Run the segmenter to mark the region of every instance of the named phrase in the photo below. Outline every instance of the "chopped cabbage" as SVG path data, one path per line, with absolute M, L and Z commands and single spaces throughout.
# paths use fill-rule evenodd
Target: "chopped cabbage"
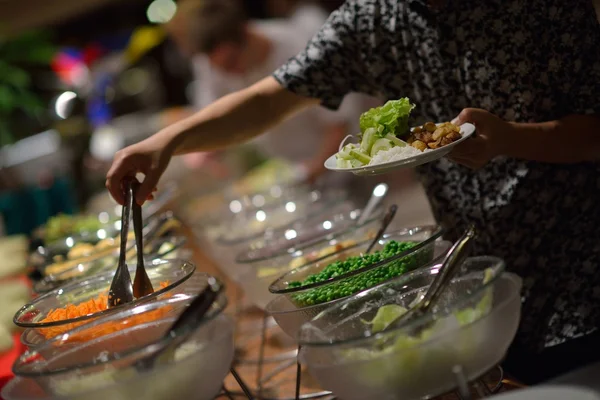
M 399 317 L 407 312 L 407 309 L 398 305 L 394 304 L 389 304 L 383 306 L 379 308 L 373 320 L 369 322 L 363 321 L 367 324 L 373 325 L 371 329 L 372 333 L 376 333 L 381 331 L 385 329 L 388 325 Z

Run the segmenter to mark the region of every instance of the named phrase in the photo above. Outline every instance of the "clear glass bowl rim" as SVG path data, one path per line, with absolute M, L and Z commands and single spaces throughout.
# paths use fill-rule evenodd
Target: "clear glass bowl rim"
M 308 285 L 292 288 L 287 287 L 283 288 L 279 287 L 288 280 L 288 277 L 317 263 L 326 258 L 332 257 L 337 254 L 351 250 L 361 246 L 370 241 L 363 241 L 354 245 L 312 261 L 285 273 L 269 285 L 269 291 L 274 294 L 286 294 L 305 291 L 322 286 L 331 284 L 344 279 L 361 274 L 380 267 L 412 254 L 434 242 L 443 235 L 444 231 L 439 225 L 422 225 L 408 228 L 403 228 L 386 234 L 381 238 L 383 239 L 402 234 L 410 233 L 413 230 L 422 231 L 429 230 L 433 231 L 432 235 L 411 248 L 365 268 L 358 269 L 325 281 L 312 283 Z
M 438 264 L 431 267 L 416 270 L 363 291 L 331 307 L 324 310 L 309 321 L 303 324 L 299 330 L 297 340 L 301 346 L 322 347 L 344 345 L 366 341 L 376 340 L 402 331 L 409 330 L 413 327 L 419 326 L 430 321 L 434 321 L 449 315 L 454 311 L 459 310 L 488 288 L 496 284 L 497 281 L 503 277 L 507 277 L 513 279 L 514 274 L 505 274 L 505 262 L 500 258 L 492 256 L 478 256 L 468 258 L 463 265 L 470 261 L 472 262 L 481 261 L 489 261 L 491 265 L 489 268 L 494 268 L 494 275 L 490 280 L 476 289 L 463 296 L 461 296 L 449 306 L 444 308 L 440 311 L 423 315 L 397 327 L 368 336 L 358 336 L 336 341 L 311 341 L 301 340 L 301 336 L 300 332 L 313 321 L 321 317 L 327 313 L 331 313 L 340 308 L 360 298 L 391 284 L 395 284 L 406 283 L 418 276 L 431 274 L 433 272 L 437 273 L 442 264 Z M 512 298 L 505 298 L 490 311 L 503 307 Z M 457 327 L 457 329 L 462 329 L 487 317 L 488 314 L 466 325 Z M 418 346 L 437 339 L 437 335 L 417 345 Z
M 72 335 L 105 323 L 126 318 L 138 314 L 154 310 L 167 305 L 187 302 L 191 302 L 196 297 L 191 295 L 185 295 L 185 297 L 170 298 L 148 303 L 141 304 L 107 316 L 91 323 L 80 326 L 44 342 L 41 346 L 26 352 L 19 357 L 13 365 L 12 370 L 16 376 L 27 377 L 35 377 L 56 375 L 69 372 L 78 369 L 88 368 L 110 363 L 120 359 L 138 354 L 142 357 L 146 354 L 151 354 L 163 348 L 176 339 L 176 336 L 171 336 L 163 337 L 150 344 L 145 345 L 132 348 L 115 355 L 114 353 L 109 357 L 99 362 L 88 362 L 50 371 L 23 371 L 18 368 L 19 363 L 25 360 L 40 350 L 49 346 L 55 346 L 56 342 L 61 342 L 65 340 L 65 335 Z M 209 318 L 204 318 L 202 321 L 195 329 L 199 329 L 222 314 L 228 303 L 223 291 L 221 297 L 223 300 L 216 311 L 210 314 Z M 129 327 L 131 330 L 139 325 Z M 202 274 L 208 277 L 208 274 Z
M 163 294 L 173 289 L 183 283 L 191 277 L 196 269 L 195 264 L 187 260 L 179 259 L 171 259 L 161 260 L 156 259 L 152 267 L 164 264 L 177 264 L 183 266 L 187 265 L 191 267 L 189 271 L 179 280 L 170 284 L 165 287 L 155 291 L 151 294 L 139 298 L 130 303 L 120 305 L 95 313 L 75 318 L 65 320 L 45 322 L 26 322 L 20 321 L 20 317 L 30 308 L 43 301 L 48 298 L 61 294 L 57 292 L 77 286 L 85 285 L 87 281 L 96 279 L 98 280 L 105 277 L 114 275 L 114 271 L 109 271 L 83 278 L 67 283 L 52 290 L 36 298 L 31 302 L 26 304 L 18 310 L 13 318 L 13 323 L 18 326 L 24 328 L 44 328 L 79 322 L 113 313 L 120 310 L 137 306 L 141 303 Z
M 277 226 L 274 230 L 279 230 L 308 218 L 312 215 L 316 215 L 322 211 L 328 210 L 334 207 L 341 201 L 348 200 L 349 194 L 344 190 L 339 189 L 329 190 L 315 189 L 306 193 L 306 197 L 310 197 L 310 195 L 316 191 L 321 193 L 322 197 L 317 201 L 309 203 L 311 206 L 323 200 L 324 202 L 322 210 L 318 211 L 314 214 L 299 216 L 288 223 L 281 226 Z M 234 246 L 251 241 L 252 240 L 260 238 L 264 234 L 264 230 L 250 234 L 246 236 L 238 237 L 234 239 L 226 239 L 221 235 L 214 240 L 218 245 L 225 246 Z M 272 208 L 278 208 L 284 205 L 283 203 L 275 206 Z M 329 197 L 326 199 L 322 199 L 325 195 Z M 338 194 L 338 196 L 333 196 L 333 194 Z
M 297 250 L 302 250 L 306 248 L 305 242 L 301 242 L 295 246 L 284 248 L 282 247 L 275 252 L 267 256 L 263 256 L 252 258 L 249 255 L 250 252 L 247 248 L 240 252 L 236 258 L 235 262 L 241 264 L 249 264 L 266 261 L 289 254 L 288 250 L 293 247 L 295 248 L 298 246 Z M 317 245 L 322 242 L 328 241 L 355 230 L 357 230 L 366 226 L 381 218 L 384 209 L 383 206 L 379 205 L 373 211 L 373 213 L 368 220 L 359 225 L 352 225 L 341 231 L 333 234 L 333 237 L 326 239 L 324 234 L 320 240 L 309 243 L 309 246 Z M 360 209 L 360 206 L 348 212 L 341 212 L 334 215 L 340 215 L 344 214 L 347 215 Z M 290 228 L 286 226 L 275 230 L 276 232 L 281 231 L 282 232 Z M 326 216 L 329 209 L 323 211 Z
M 59 286 L 81 279 L 88 278 L 92 276 L 84 274 L 83 276 L 74 278 L 60 279 L 60 276 L 71 272 L 78 267 L 77 266 L 63 271 L 58 274 L 53 274 L 47 275 L 38 282 L 34 283 L 33 288 L 36 293 L 44 294 L 55 289 Z M 148 264 L 155 259 L 161 259 L 175 251 L 181 249 L 187 242 L 188 238 L 182 235 L 177 235 L 164 238 L 157 239 L 162 243 L 169 243 L 174 246 L 166 252 L 157 255 L 157 257 L 151 256 L 152 260 L 144 258 Z M 99 258 L 82 263 L 84 265 L 101 262 L 105 258 L 111 257 L 116 260 L 118 256 L 113 253 L 107 254 Z M 51 288 L 44 291 L 39 291 L 46 285 L 51 285 L 56 284 Z

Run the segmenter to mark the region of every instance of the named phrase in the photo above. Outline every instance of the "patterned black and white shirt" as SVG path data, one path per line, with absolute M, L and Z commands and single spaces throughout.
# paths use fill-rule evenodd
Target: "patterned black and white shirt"
M 536 122 L 555 120 L 570 114 L 600 114 L 600 29 L 591 0 L 447 0 L 435 9 L 429 7 L 426 0 L 349 0 L 333 14 L 304 50 L 274 73 L 275 78 L 288 89 L 298 94 L 321 99 L 323 106 L 335 109 L 348 92 L 362 92 L 390 100 L 407 96 L 416 104 L 414 123 L 451 120 L 465 107 L 483 108 L 509 121 Z M 479 171 L 472 171 L 445 159 L 420 167 L 419 171 L 437 220 L 446 228 L 450 239 L 456 239 L 468 223 L 474 223 L 480 232 L 476 253 L 504 257 L 508 269 L 524 278 L 524 300 L 522 323 L 516 342 L 534 350 L 589 333 L 600 325 L 600 163 L 584 163 L 568 165 L 549 164 L 498 157 Z

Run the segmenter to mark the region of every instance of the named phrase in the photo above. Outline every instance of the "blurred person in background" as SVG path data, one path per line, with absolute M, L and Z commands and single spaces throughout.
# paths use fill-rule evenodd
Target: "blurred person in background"
M 224 95 L 235 92 L 253 84 L 271 72 L 301 50 L 326 20 L 327 14 L 315 4 L 302 2 L 283 2 L 286 9 L 279 12 L 288 13 L 292 10 L 290 17 L 264 20 L 248 20 L 241 3 L 236 0 L 183 0 L 178 5 L 177 13 L 167 26 L 167 30 L 182 52 L 191 59 L 195 77 L 193 99 L 195 108 L 202 109 Z M 341 140 L 348 134 L 350 125 L 357 130 L 355 115 L 361 111 L 360 99 L 355 96 L 348 98 L 337 113 L 320 107 L 314 107 L 304 111 L 253 142 L 264 156 L 283 158 L 298 166 L 300 176 L 310 181 L 314 181 L 325 173 L 324 162 L 331 154 L 335 153 Z M 210 158 L 207 154 L 198 153 L 188 156 L 201 162 Z M 339 182 L 340 175 L 328 175 Z

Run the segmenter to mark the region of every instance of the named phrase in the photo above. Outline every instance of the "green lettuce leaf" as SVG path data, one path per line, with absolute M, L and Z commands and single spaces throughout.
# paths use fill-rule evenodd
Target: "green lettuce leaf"
M 362 114 L 360 118 L 360 128 L 363 135 L 367 129 L 372 128 L 376 129 L 378 137 L 384 137 L 388 134 L 398 137 L 406 135 L 409 131 L 408 120 L 411 112 L 415 106 L 408 98 L 402 98 L 398 100 L 391 100 L 380 107 L 374 108 Z
M 398 305 L 394 304 L 389 304 L 380 307 L 377 312 L 373 320 L 369 322 L 367 321 L 363 321 L 364 323 L 372 325 L 371 329 L 374 334 L 383 330 L 392 322 L 407 312 L 407 309 Z

